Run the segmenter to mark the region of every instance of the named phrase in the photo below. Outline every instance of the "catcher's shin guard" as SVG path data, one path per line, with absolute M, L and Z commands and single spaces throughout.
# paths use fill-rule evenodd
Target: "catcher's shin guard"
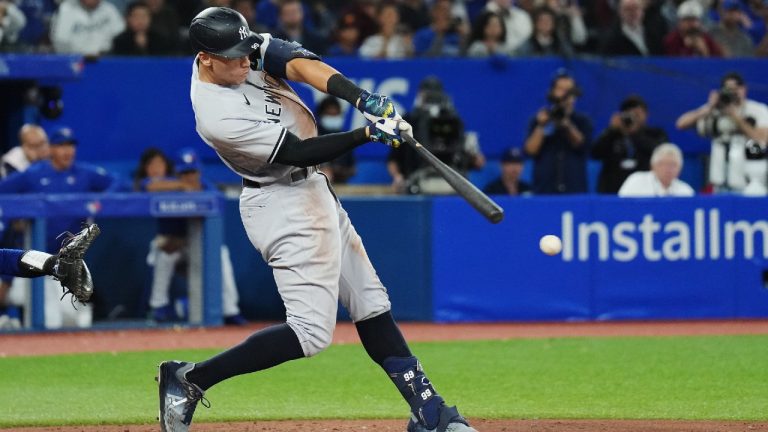
M 413 357 L 390 357 L 384 360 L 382 366 L 411 408 L 413 414 L 428 430 L 435 429 L 440 419 L 440 407 L 444 405 L 443 397 L 439 396 L 426 376 L 420 363 L 417 358 Z

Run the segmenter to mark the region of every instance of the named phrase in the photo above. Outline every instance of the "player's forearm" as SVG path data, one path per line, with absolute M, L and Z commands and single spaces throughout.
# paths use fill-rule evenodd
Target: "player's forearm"
M 282 164 L 303 167 L 311 166 L 330 161 L 365 143 L 369 142 L 367 127 L 363 127 L 352 131 L 330 134 L 301 140 L 293 134 L 289 132 L 273 161 Z
M 327 83 L 332 76 L 339 73 L 336 69 L 325 63 L 313 59 L 301 58 L 294 58 L 286 64 L 286 76 L 292 81 L 303 82 L 323 92 L 328 92 Z

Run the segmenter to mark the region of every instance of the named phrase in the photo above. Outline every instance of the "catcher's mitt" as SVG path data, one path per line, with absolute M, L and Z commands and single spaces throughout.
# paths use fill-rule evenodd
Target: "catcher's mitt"
M 62 246 L 57 255 L 57 263 L 54 272 L 54 277 L 59 280 L 64 290 L 62 298 L 71 293 L 73 306 L 75 299 L 84 304 L 89 300 L 93 292 L 93 284 L 89 270 L 83 259 L 85 253 L 91 244 L 101 232 L 97 224 L 88 224 L 79 233 L 73 234 L 68 232 L 61 234 L 66 237 L 62 242 Z

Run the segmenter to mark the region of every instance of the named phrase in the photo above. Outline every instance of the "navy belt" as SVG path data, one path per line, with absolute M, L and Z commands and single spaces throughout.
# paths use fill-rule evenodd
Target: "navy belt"
M 309 175 L 315 171 L 315 166 L 307 168 L 303 168 L 297 171 L 292 172 L 290 175 L 291 183 L 306 179 Z M 272 183 L 260 183 L 243 177 L 242 182 L 243 187 L 250 188 L 260 188 L 268 185 Z

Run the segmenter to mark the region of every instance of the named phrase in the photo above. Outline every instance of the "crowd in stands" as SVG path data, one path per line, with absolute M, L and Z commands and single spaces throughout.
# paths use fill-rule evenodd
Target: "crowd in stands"
M 489 0 L 139 0 L 0 0 L 0 52 L 75 53 L 93 57 L 103 55 L 190 55 L 186 28 L 196 13 L 209 6 L 230 6 L 242 13 L 256 32 L 270 32 L 276 37 L 298 41 L 315 53 L 328 56 L 354 56 L 377 59 L 395 59 L 421 57 L 558 56 L 658 56 L 759 57 L 768 55 L 766 24 L 768 20 L 768 2 L 762 0 Z

